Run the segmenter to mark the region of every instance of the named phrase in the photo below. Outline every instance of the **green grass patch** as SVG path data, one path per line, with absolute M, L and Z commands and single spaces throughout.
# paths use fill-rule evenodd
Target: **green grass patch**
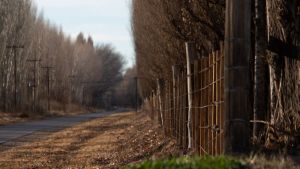
M 146 161 L 141 164 L 130 166 L 125 167 L 122 169 L 248 169 L 250 168 L 246 165 L 242 164 L 240 161 L 235 159 L 231 157 L 219 156 L 221 157 L 212 157 L 209 156 L 205 157 L 185 157 L 168 159 L 151 161 Z

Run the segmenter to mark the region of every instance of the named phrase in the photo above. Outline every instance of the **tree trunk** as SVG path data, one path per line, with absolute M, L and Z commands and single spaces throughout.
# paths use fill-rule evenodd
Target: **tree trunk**
M 266 15 L 266 0 L 255 0 L 255 51 L 254 74 L 254 113 L 253 120 L 254 118 L 253 129 L 253 140 L 255 144 L 260 141 L 261 135 L 260 130 L 261 132 L 264 126 L 257 122 L 262 120 L 265 121 L 266 119 L 268 101 L 267 96 L 267 64 L 266 60 L 267 52 L 266 54 L 267 48 L 267 38 Z
M 251 52 L 251 0 L 227 0 L 226 13 L 226 24 L 225 31 L 226 29 L 225 53 L 225 119 L 226 123 L 225 130 L 225 153 L 233 153 L 246 152 L 249 150 L 250 136 L 250 118 L 251 114 L 250 95 L 251 90 L 250 85 L 250 69 L 249 64 Z

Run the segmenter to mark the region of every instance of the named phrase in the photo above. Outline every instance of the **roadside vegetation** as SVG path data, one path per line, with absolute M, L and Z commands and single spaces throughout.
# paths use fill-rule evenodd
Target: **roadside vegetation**
M 104 111 L 100 109 L 84 106 L 77 104 L 72 104 L 64 105 L 58 102 L 52 102 L 52 109 L 50 112 L 40 113 L 33 113 L 29 114 L 25 112 L 0 112 L 0 126 L 3 125 L 13 124 L 23 122 L 39 120 L 47 118 L 55 117 L 68 116 L 72 116 L 87 113 Z
M 83 33 L 78 33 L 77 37 L 72 37 L 64 32 L 61 28 L 45 18 L 42 11 L 38 8 L 33 0 L 1 0 L 0 3 L 0 110 L 0 116 L 7 116 L 6 121 L 4 118 L 0 119 L 4 124 L 20 120 L 21 119 L 50 116 L 61 114 L 70 114 L 70 107 L 77 107 L 76 111 L 81 111 L 81 107 L 95 107 L 104 109 L 110 108 L 116 105 L 126 107 L 135 106 L 136 90 L 131 86 L 136 84 L 133 78 L 135 75 L 135 68 L 125 69 L 123 56 L 111 45 L 94 42 L 93 37 L 87 35 Z
M 213 157 L 209 156 L 203 157 L 189 157 L 169 158 L 157 160 L 148 160 L 139 164 L 125 166 L 123 169 L 182 169 L 298 169 L 299 167 L 296 162 L 289 158 L 281 156 L 276 156 L 268 157 L 264 155 L 256 155 L 252 156 L 237 157 L 221 156 Z
M 241 163 L 240 161 L 233 158 L 223 156 L 217 157 L 211 157 L 207 156 L 202 158 L 198 157 L 193 157 L 195 158 L 189 157 L 173 158 L 164 160 L 148 161 L 145 162 L 139 165 L 127 167 L 124 167 L 124 169 L 170 169 L 174 168 L 179 169 L 250 169 L 250 167 L 246 165 Z

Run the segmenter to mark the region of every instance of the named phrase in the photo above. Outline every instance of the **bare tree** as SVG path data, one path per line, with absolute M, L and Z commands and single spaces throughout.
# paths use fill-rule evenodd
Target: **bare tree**
M 101 85 L 88 86 L 89 102 L 91 103 L 96 102 L 94 96 L 103 94 L 115 86 L 122 75 L 122 69 L 123 65 L 122 56 L 116 52 L 110 45 L 95 46 L 92 37 L 85 38 L 83 33 L 80 33 L 76 41 L 71 40 L 61 29 L 44 19 L 43 13 L 37 14 L 37 8 L 31 0 L 1 0 L 0 4 L 0 96 L 1 104 L 0 109 L 4 111 L 13 111 L 14 91 L 15 79 L 17 79 L 17 96 L 20 107 L 20 111 L 31 111 L 32 104 L 35 97 L 37 102 L 37 108 L 38 112 L 42 112 L 48 109 L 46 102 L 48 101 L 47 76 L 41 67 L 53 67 L 49 76 L 50 92 L 50 100 L 63 105 L 69 104 L 72 100 L 79 104 L 82 99 L 82 94 L 83 90 L 80 82 L 87 81 L 101 82 Z M 19 45 L 25 46 L 23 50 L 19 50 L 15 53 L 6 46 Z M 36 67 L 34 70 L 32 64 L 27 63 L 27 60 L 40 60 L 36 63 Z M 71 83 L 69 76 L 78 76 Z M 69 99 L 74 94 L 74 99 Z M 15 61 L 13 56 L 17 56 Z M 15 67 L 17 73 L 14 74 Z M 36 97 L 32 96 L 35 92 Z M 14 63 L 18 63 L 16 67 Z

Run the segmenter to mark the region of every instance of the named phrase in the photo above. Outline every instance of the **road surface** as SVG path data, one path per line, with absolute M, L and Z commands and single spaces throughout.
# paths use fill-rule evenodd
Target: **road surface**
M 93 113 L 85 114 L 74 116 L 70 116 L 54 118 L 43 120 L 31 122 L 26 122 L 17 124 L 13 124 L 4 126 L 0 126 L 0 145 L 6 144 L 10 142 L 39 132 L 53 132 L 61 130 L 75 125 L 80 123 L 94 119 L 99 118 L 112 114 L 112 112 L 103 112 L 101 113 Z

